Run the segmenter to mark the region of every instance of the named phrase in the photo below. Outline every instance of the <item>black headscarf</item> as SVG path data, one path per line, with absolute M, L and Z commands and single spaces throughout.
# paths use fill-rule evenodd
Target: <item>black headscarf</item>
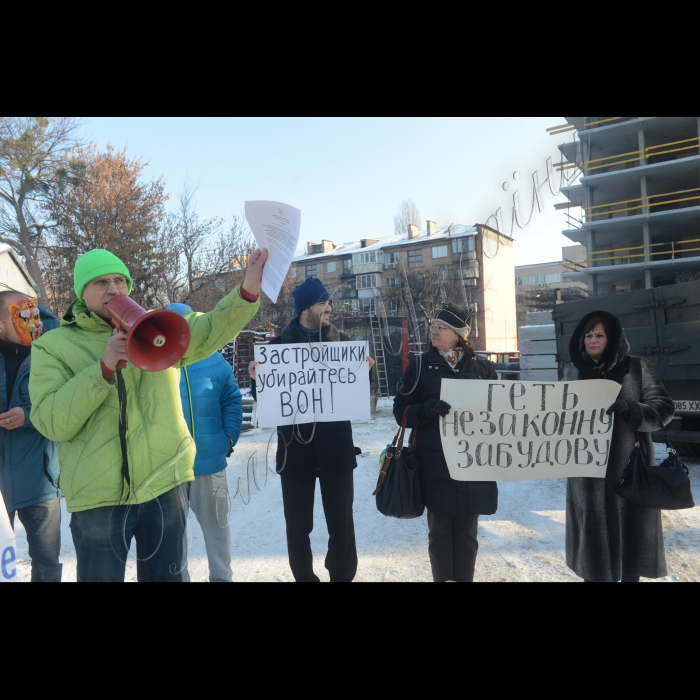
M 605 311 L 595 311 L 584 316 L 572 335 L 569 348 L 571 360 L 578 370 L 580 379 L 607 379 L 621 383 L 629 371 L 629 357 L 630 347 L 619 319 L 614 315 Z M 607 326 L 608 343 L 600 361 L 596 362 L 586 353 L 584 339 L 584 329 L 591 319 L 597 317 L 604 321 Z

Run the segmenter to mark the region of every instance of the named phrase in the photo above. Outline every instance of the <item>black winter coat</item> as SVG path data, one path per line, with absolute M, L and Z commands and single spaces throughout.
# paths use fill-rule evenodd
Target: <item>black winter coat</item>
M 428 352 L 414 359 L 406 370 L 400 391 L 394 402 L 394 415 L 398 424 L 402 421 L 405 409 L 410 406 L 407 419 L 407 427 L 417 430 L 417 452 L 422 485 L 427 508 L 430 512 L 463 518 L 472 515 L 491 515 L 496 513 L 498 505 L 498 488 L 496 482 L 459 482 L 451 479 L 442 448 L 438 417 L 427 423 L 418 416 L 423 403 L 430 399 L 440 399 L 442 379 L 487 380 L 498 379 L 493 364 L 486 360 L 471 357 L 463 358 L 454 372 L 437 350 L 431 348 Z M 469 393 L 469 385 L 465 383 L 465 395 Z M 405 396 L 400 392 L 409 392 Z
M 278 427 L 277 472 L 286 477 L 299 478 L 311 478 L 328 476 L 354 470 L 357 466 L 356 454 L 350 421 L 316 423 L 312 441 L 305 445 L 314 430 L 314 424 Z M 297 318 L 284 328 L 280 336 L 270 341 L 270 345 L 301 343 L 309 343 L 299 328 Z M 341 333 L 333 326 L 322 330 L 322 342 L 351 341 L 350 337 Z M 255 382 L 251 385 L 253 398 L 257 399 Z
M 611 450 L 605 479 L 585 478 L 569 478 L 567 484 L 566 527 L 566 564 L 580 577 L 593 582 L 617 582 L 625 575 L 656 579 L 667 575 L 661 514 L 659 510 L 639 507 L 618 496 L 614 489 L 628 463 L 636 442 L 636 433 L 640 434 L 650 463 L 654 463 L 654 449 L 650 433 L 659 429 L 658 420 L 650 408 L 654 409 L 666 426 L 674 417 L 674 403 L 646 359 L 629 356 L 630 347 L 618 318 L 604 311 L 587 314 L 574 332 L 570 346 L 571 363 L 564 368 L 563 381 L 607 379 L 621 384 L 620 398 L 627 400 L 630 410 L 629 420 L 615 419 Z M 598 366 L 589 360 L 583 351 L 583 331 L 589 319 L 602 316 L 608 323 L 608 345 Z

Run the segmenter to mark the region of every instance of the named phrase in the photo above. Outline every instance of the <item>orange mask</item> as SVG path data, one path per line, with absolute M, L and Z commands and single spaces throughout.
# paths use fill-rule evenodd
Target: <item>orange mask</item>
M 14 302 L 9 302 L 8 307 L 14 328 L 20 339 L 22 345 L 28 346 L 41 335 L 43 323 L 40 319 L 40 315 L 38 307 L 38 301 L 36 298 L 24 297 Z

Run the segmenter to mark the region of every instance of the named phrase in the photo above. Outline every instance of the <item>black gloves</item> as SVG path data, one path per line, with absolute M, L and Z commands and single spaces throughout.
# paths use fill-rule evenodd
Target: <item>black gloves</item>
M 429 422 L 439 417 L 447 416 L 451 409 L 450 405 L 443 401 L 435 399 L 431 399 L 423 403 L 421 409 L 417 412 L 420 419 L 425 422 Z
M 625 421 L 629 421 L 630 417 L 630 408 L 626 400 L 622 399 L 618 399 L 607 411 L 606 414 L 610 415 L 615 412 L 616 417 Z

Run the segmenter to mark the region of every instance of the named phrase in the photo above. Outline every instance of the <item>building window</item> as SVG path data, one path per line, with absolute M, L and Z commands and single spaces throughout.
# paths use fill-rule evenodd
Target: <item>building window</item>
M 390 288 L 398 288 L 400 285 L 400 279 L 397 277 L 390 277 L 386 278 L 387 287 Z
M 462 263 L 459 267 L 458 273 L 458 277 L 462 279 L 475 278 L 481 277 L 479 271 L 480 269 L 478 261 L 473 261 L 468 263 Z
M 315 265 L 307 265 L 305 269 L 306 273 L 306 277 L 316 277 L 317 273 L 317 266 Z
M 473 256 L 474 246 L 474 238 L 470 236 L 468 237 L 460 238 L 452 240 L 452 250 L 453 254 L 461 254 Z
M 473 287 L 477 286 L 477 280 L 473 278 L 468 278 L 463 281 L 464 286 L 467 287 Z
M 389 302 L 388 309 L 388 315 L 391 316 L 398 316 L 399 310 L 399 302 L 395 300 L 393 300 Z
M 353 257 L 354 265 L 356 266 L 374 263 L 378 262 L 377 261 L 377 252 L 373 252 L 369 253 L 365 253 L 355 254 Z
M 530 284 L 533 285 L 541 285 L 545 284 L 545 276 L 543 275 L 534 275 L 529 278 L 530 280 Z
M 343 268 L 346 269 L 350 269 L 353 267 L 353 263 L 352 259 L 347 259 L 343 261 Z
M 423 261 L 423 253 L 422 248 L 418 250 L 414 250 L 408 251 L 408 264 L 409 268 L 414 268 L 422 265 Z
M 384 255 L 384 261 L 385 267 L 390 268 L 397 268 L 399 261 L 399 253 L 389 253 Z
M 328 274 L 337 272 L 336 271 L 336 262 L 328 262 L 324 264 L 324 273 Z
M 367 275 L 362 275 L 357 277 L 357 288 L 362 289 L 375 288 L 379 286 L 378 281 L 378 274 L 369 274 Z
M 446 258 L 448 254 L 448 248 L 445 244 L 445 246 L 437 246 L 432 248 L 432 259 Z
M 293 266 L 294 267 L 290 267 L 289 273 L 292 277 L 296 278 L 298 274 L 298 268 Z
M 550 274 L 545 276 L 546 285 L 547 284 L 552 284 L 561 283 L 561 273 L 558 273 L 554 274 Z
M 517 277 L 516 280 L 516 286 L 527 286 L 529 283 L 529 278 L 527 277 Z
M 369 299 L 364 299 L 360 300 L 362 305 L 362 309 L 364 313 L 367 313 L 372 315 L 376 315 L 376 305 L 375 298 L 371 298 Z
M 445 284 L 447 281 L 447 271 L 445 270 L 432 271 L 432 284 L 435 285 Z

